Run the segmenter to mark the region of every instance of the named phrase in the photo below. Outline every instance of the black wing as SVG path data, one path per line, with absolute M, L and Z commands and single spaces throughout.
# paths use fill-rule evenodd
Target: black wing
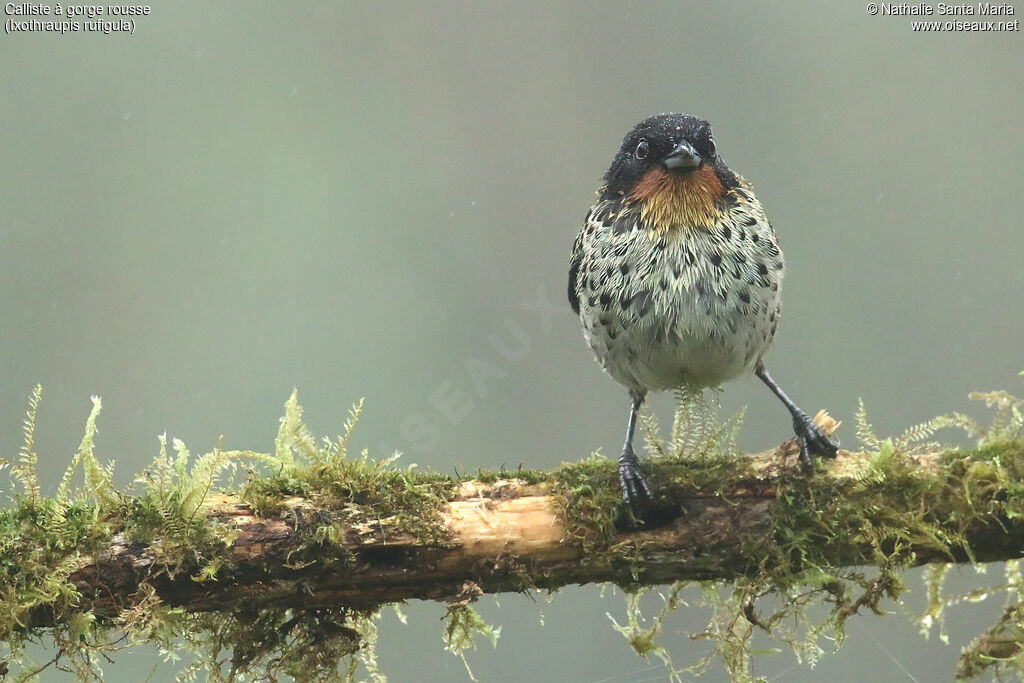
M 568 281 L 568 299 L 571 307 L 575 314 L 579 314 L 580 306 L 577 284 L 578 273 L 583 259 L 583 244 L 584 230 L 581 230 L 574 243 L 571 254 Z M 587 220 L 591 217 L 588 213 Z

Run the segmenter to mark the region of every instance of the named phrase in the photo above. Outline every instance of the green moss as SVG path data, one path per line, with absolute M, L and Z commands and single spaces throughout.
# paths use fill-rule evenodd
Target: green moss
M 215 581 L 236 533 L 206 512 L 206 502 L 225 473 L 252 462 L 272 472 L 265 477 L 254 471 L 243 492 L 257 512 L 270 513 L 284 508 L 286 499 L 300 495 L 317 502 L 328 523 L 300 525 L 308 545 L 338 543 L 333 531 L 367 509 L 390 515 L 402 531 L 443 543 L 438 524 L 440 506 L 451 496 L 452 486 L 448 477 L 390 468 L 391 461 L 347 460 L 345 449 L 360 408 L 356 405 L 342 435 L 317 448 L 305 429 L 294 393 L 289 399 L 273 455 L 219 449 L 195 458 L 177 439 L 169 452 L 164 436 L 152 465 L 135 478 L 137 492 L 123 495 L 112 486 L 112 468 L 101 466 L 92 453 L 100 402 L 95 398 L 83 441 L 54 498 L 40 496 L 35 472 L 34 427 L 40 392 L 38 387 L 31 401 L 22 458 L 16 463 L 0 460 L 0 468 L 11 466 L 20 489 L 12 492 L 13 505 L 0 512 L 0 639 L 8 656 L 0 656 L 6 668 L 26 674 L 63 662 L 82 678 L 100 680 L 99 657 L 140 642 L 153 642 L 172 652 L 184 645 L 199 658 L 182 675 L 187 677 L 203 670 L 211 680 L 234 680 L 244 676 L 272 681 L 284 673 L 300 680 L 350 680 L 360 675 L 380 679 L 374 656 L 376 610 L 324 609 L 295 613 L 287 609 L 190 614 L 163 606 L 152 583 L 162 575 L 189 573 L 195 581 Z M 114 619 L 75 610 L 80 596 L 67 578 L 93 553 L 108 545 L 117 533 L 129 542 L 145 543 L 155 560 L 146 580 Z M 37 668 L 25 659 L 24 644 L 39 637 L 30 620 L 39 607 L 47 607 L 56 626 L 45 629 L 60 654 L 50 663 Z M 122 643 L 107 640 L 110 625 L 124 630 L 130 638 Z M 75 472 L 82 469 L 84 487 L 74 489 Z
M 926 561 L 976 559 L 962 533 L 969 527 L 978 528 L 980 520 L 994 529 L 990 544 L 998 557 L 1003 525 L 1020 516 L 1024 469 L 1021 406 L 1002 392 L 978 396 L 998 405 L 999 413 L 992 429 L 984 429 L 960 416 L 947 416 L 913 427 L 895 439 L 878 439 L 860 411 L 858 434 L 874 452 L 863 471 L 844 477 L 793 477 L 780 482 L 770 535 L 750 556 L 761 557 L 756 572 L 747 572 L 730 585 L 719 582 L 704 585 L 705 604 L 713 614 L 702 636 L 715 644 L 712 653 L 686 670 L 695 674 L 718 662 L 737 680 L 753 680 L 751 638 L 757 632 L 788 645 L 800 660 L 812 663 L 824 653 L 823 641 L 838 647 L 845 637 L 845 622 L 851 615 L 868 611 L 881 615 L 901 603 L 904 570 Z M 1011 603 L 998 623 L 963 651 L 959 676 L 974 676 L 995 667 L 1018 676 L 1024 661 L 1024 630 L 1020 616 L 1024 611 L 1024 579 L 1015 563 L 1008 563 L 1008 579 L 1004 588 Z M 967 425 L 980 440 L 978 450 L 965 454 L 953 449 L 940 458 L 934 477 L 923 471 L 912 453 L 934 450 L 934 444 L 924 443 L 938 427 Z M 940 618 L 943 606 L 967 599 L 961 595 L 942 600 L 940 581 L 931 580 L 928 625 Z M 641 655 L 651 648 L 647 632 L 637 628 L 623 629 Z
M 461 659 L 470 678 L 476 681 L 465 655 L 467 649 L 476 649 L 476 636 L 480 635 L 488 639 L 496 649 L 502 627 L 488 624 L 472 606 L 466 601 L 449 606 L 445 616 L 445 627 L 443 637 L 446 650 L 453 653 Z
M 565 463 L 548 476 L 565 521 L 569 538 L 584 550 L 584 559 L 604 556 L 608 550 L 613 560 L 628 568 L 633 583 L 639 579 L 639 567 L 643 564 L 644 553 L 634 540 L 622 542 L 619 535 L 622 531 L 643 526 L 630 507 L 623 504 L 619 487 L 617 463 L 594 454 L 588 459 L 574 463 Z M 704 444 L 700 457 L 693 457 L 685 452 L 665 450 L 668 454 L 650 459 L 644 465 L 648 481 L 656 495 L 648 514 L 655 523 L 660 519 L 671 519 L 687 512 L 680 502 L 698 493 L 703 496 L 726 496 L 729 489 L 755 475 L 749 458 L 739 457 L 730 449 L 714 451 Z
M 334 523 L 356 524 L 368 509 L 378 518 L 388 518 L 392 528 L 415 537 L 425 543 L 442 543 L 446 540 L 440 530 L 440 509 L 454 495 L 455 483 L 450 477 L 438 473 L 417 471 L 413 465 L 403 469 L 393 467 L 397 456 L 380 461 L 371 459 L 365 450 L 360 458 L 347 458 L 347 446 L 362 406 L 362 400 L 353 408 L 343 433 L 334 440 L 326 439 L 318 447 L 301 422 L 301 411 L 294 392 L 288 402 L 276 443 L 276 456 L 252 455 L 271 470 L 270 476 L 251 476 L 240 491 L 240 497 L 259 514 L 273 515 L 281 512 L 289 498 L 298 496 L 308 500 L 316 508 L 327 513 Z
M 52 499 L 21 499 L 11 508 L 0 513 L 0 641 L 18 637 L 18 626 L 27 622 L 33 607 L 46 604 L 59 616 L 74 608 L 78 593 L 66 580 L 77 567 L 78 558 L 101 547 L 111 538 L 111 526 L 101 518 L 97 507 L 87 502 L 76 502 L 60 510 L 61 522 L 58 526 L 53 521 L 57 514 L 58 502 Z
M 616 523 L 622 513 L 622 501 L 618 486 L 617 469 L 613 463 L 594 454 L 590 459 L 575 463 L 562 464 L 553 474 L 552 490 L 565 518 L 568 538 L 580 545 L 585 553 L 585 558 L 594 556 L 598 550 L 609 547 L 617 532 Z
M 378 521 L 421 544 L 446 545 L 440 514 L 462 480 L 362 456 L 348 457 L 348 444 L 362 404 L 354 406 L 340 436 L 316 441 L 305 427 L 295 393 L 288 400 L 272 453 L 215 450 L 195 458 L 181 442 L 161 439 L 159 453 L 129 492 L 114 489 L 110 466 L 102 466 L 92 452 L 100 401 L 95 399 L 80 446 L 54 497 L 39 492 L 34 433 L 41 391 L 38 387 L 30 400 L 23 447 L 16 462 L 0 460 L 12 473 L 11 505 L 0 513 L 0 640 L 8 652 L 0 660 L 23 673 L 35 670 L 23 661 L 25 643 L 42 635 L 30 621 L 42 606 L 59 624 L 46 630 L 62 659 L 83 678 L 99 677 L 97 662 L 120 648 L 151 641 L 170 651 L 186 649 L 197 658 L 182 675 L 204 674 L 212 680 L 296 678 L 300 680 L 382 679 L 374 655 L 378 606 L 300 610 L 281 608 L 191 614 L 162 604 L 153 582 L 165 574 L 215 582 L 225 566 L 234 532 L 207 511 L 210 495 L 240 468 L 249 474 L 239 493 L 258 515 L 289 517 L 302 542 L 289 559 L 297 568 L 314 559 L 345 565 L 356 560 L 342 542 L 341 533 L 377 534 Z M 864 468 L 845 477 L 794 477 L 778 482 L 770 526 L 738 539 L 750 562 L 735 568 L 734 581 L 696 584 L 713 614 L 700 636 L 714 647 L 690 672 L 720 664 L 737 680 L 752 679 L 752 638 L 759 633 L 788 645 L 801 660 L 813 663 L 830 643 L 841 643 L 847 618 L 863 611 L 882 613 L 899 604 L 905 568 L 938 560 L 987 559 L 965 543 L 964 531 L 983 518 L 993 529 L 992 544 L 998 544 L 1002 525 L 1016 524 L 1024 512 L 1024 403 L 1002 391 L 976 395 L 996 411 L 988 429 L 957 413 L 918 425 L 893 438 L 879 439 L 860 410 L 856 431 L 872 455 Z M 645 466 L 658 497 L 652 506 L 655 514 L 686 514 L 679 501 L 699 497 L 721 501 L 756 481 L 751 460 L 741 457 L 735 443 L 741 416 L 719 420 L 715 401 L 691 392 L 682 394 L 668 441 L 662 442 L 650 415 L 640 420 L 651 458 Z M 548 484 L 564 514 L 570 537 L 584 552 L 584 562 L 609 562 L 622 586 L 642 584 L 648 546 L 619 532 L 638 523 L 621 502 L 615 462 L 596 456 L 549 471 L 519 470 L 478 471 L 476 479 L 486 482 L 512 478 L 530 484 Z M 98 615 L 76 609 L 80 597 L 67 577 L 117 535 L 130 542 L 145 542 L 157 562 L 130 602 Z M 963 651 L 959 674 L 965 676 L 1024 671 L 1024 582 L 1018 562 L 1009 562 L 1003 587 L 1010 600 L 1000 620 Z M 624 624 L 615 624 L 641 656 L 659 656 L 676 675 L 659 640 L 665 618 L 682 603 L 680 595 L 690 584 L 673 585 L 660 612 L 648 620 L 639 611 L 639 593 L 631 593 Z M 445 646 L 461 655 L 479 633 L 496 641 L 498 629 L 484 623 L 469 604 L 471 598 L 452 606 L 446 618 Z M 940 427 L 959 426 L 980 440 L 977 451 L 949 451 L 940 458 L 937 477 L 923 474 L 912 454 L 936 449 L 925 441 Z M 929 583 L 927 624 L 942 623 L 946 609 L 963 596 L 943 597 L 939 568 Z M 529 585 L 528 569 L 511 556 L 501 565 Z M 127 640 L 111 639 L 112 627 L 125 631 Z
M 551 476 L 549 472 L 541 470 L 522 468 L 521 467 L 514 470 L 508 470 L 504 468 L 497 470 L 493 470 L 479 469 L 471 478 L 468 474 L 461 479 L 466 480 L 470 479 L 490 484 L 500 480 L 516 480 L 530 485 L 544 483 L 550 480 Z

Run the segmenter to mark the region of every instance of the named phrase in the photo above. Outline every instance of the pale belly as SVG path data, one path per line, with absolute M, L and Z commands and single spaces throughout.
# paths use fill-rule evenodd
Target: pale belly
M 715 295 L 679 297 L 673 304 L 656 312 L 653 307 L 647 316 L 634 318 L 616 315 L 583 315 L 585 337 L 595 356 L 607 372 L 620 383 L 636 391 L 659 391 L 685 386 L 714 386 L 752 371 L 771 345 L 778 302 L 762 302 L 753 309 L 742 309 Z

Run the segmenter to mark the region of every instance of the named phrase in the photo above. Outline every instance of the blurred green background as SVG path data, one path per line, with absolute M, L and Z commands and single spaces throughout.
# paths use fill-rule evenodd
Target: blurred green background
M 854 446 L 852 417 L 861 396 L 881 434 L 954 409 L 981 414 L 965 397 L 972 389 L 1020 389 L 1024 234 L 1017 195 L 1024 175 L 1024 51 L 1019 33 L 914 33 L 907 17 L 869 16 L 861 3 L 616 2 L 505 5 L 501 3 L 156 3 L 132 35 L 24 33 L 0 36 L 0 387 L 0 451 L 15 454 L 28 393 L 37 381 L 46 387 L 36 439 L 50 490 L 78 444 L 92 393 L 103 395 L 97 455 L 115 459 L 122 484 L 151 460 L 164 430 L 201 452 L 213 446 L 270 450 L 284 400 L 295 385 L 314 433 L 337 433 L 351 402 L 367 397 L 354 445 L 443 472 L 502 466 L 551 467 L 593 451 L 616 455 L 627 412 L 626 394 L 595 365 L 564 299 L 569 246 L 624 132 L 652 112 L 685 111 L 711 120 L 722 157 L 754 185 L 786 249 L 785 319 L 767 365 L 808 412 L 825 406 L 845 422 L 840 438 Z M 661 665 L 636 658 L 605 615 L 623 618 L 623 597 L 593 586 L 563 590 L 550 601 L 509 595 L 481 600 L 484 616 L 503 625 L 498 649 L 483 644 L 469 659 L 481 681 L 556 680 L 605 683 L 663 680 Z M 757 671 L 776 680 L 949 680 L 961 644 L 981 630 L 997 605 L 955 612 L 951 646 L 921 638 L 905 616 L 855 618 L 845 648 L 810 671 L 787 654 L 760 660 Z M 379 648 L 384 671 L 395 681 L 468 680 L 461 662 L 441 650 L 441 605 L 412 604 L 407 626 L 386 615 Z M 790 436 L 788 415 L 759 383 L 748 379 L 726 385 L 726 409 L 749 405 L 741 446 L 764 449 Z M 682 609 L 661 638 L 679 665 L 694 661 L 707 647 L 688 638 L 705 613 Z M 111 681 L 170 678 L 174 668 L 143 650 L 106 667 Z M 663 395 L 650 405 L 667 423 L 672 402 Z M 481 361 L 491 369 L 487 382 L 472 381 Z M 911 608 L 923 598 L 912 578 Z

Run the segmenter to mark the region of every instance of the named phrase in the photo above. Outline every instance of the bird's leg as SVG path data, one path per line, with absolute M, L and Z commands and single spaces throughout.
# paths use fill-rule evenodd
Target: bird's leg
M 619 458 L 619 478 L 624 502 L 633 507 L 635 512 L 645 500 L 649 501 L 654 497 L 641 471 L 639 462 L 632 445 L 637 416 L 644 399 L 644 394 L 640 393 L 630 392 L 632 402 L 623 450 Z
M 840 443 L 829 438 L 820 427 L 813 422 L 806 413 L 799 408 L 778 385 L 768 373 L 763 365 L 759 364 L 755 370 L 756 376 L 763 381 L 766 385 L 782 402 L 792 415 L 794 430 L 799 440 L 800 446 L 800 461 L 807 468 L 813 467 L 813 456 L 832 458 L 836 457 Z

